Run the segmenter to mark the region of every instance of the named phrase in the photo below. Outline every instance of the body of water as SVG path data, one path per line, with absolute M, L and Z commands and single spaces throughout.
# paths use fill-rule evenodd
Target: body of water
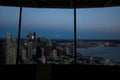
M 120 62 L 120 47 L 107 47 L 101 46 L 97 46 L 97 47 L 83 48 L 79 48 L 77 49 L 77 53 L 81 53 L 82 55 L 87 56 L 98 57 L 107 58 L 114 61 Z

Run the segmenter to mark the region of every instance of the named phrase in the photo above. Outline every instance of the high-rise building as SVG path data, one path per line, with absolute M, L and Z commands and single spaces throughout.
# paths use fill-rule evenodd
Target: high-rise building
M 75 56 L 73 54 L 73 49 L 74 49 L 71 43 L 67 43 L 66 48 L 66 54 L 71 56 Z
M 11 33 L 7 33 L 6 36 L 6 41 L 8 45 L 11 41 L 12 39 L 12 34 Z
M 53 52 L 53 58 L 56 59 L 57 59 L 57 50 L 54 49 Z
M 12 44 L 12 56 L 11 54 L 12 58 L 12 64 L 16 64 L 17 52 L 17 44 L 15 39 L 13 39 Z
M 36 32 L 33 33 L 34 39 L 35 41 L 36 39 Z
M 25 48 L 22 48 L 22 59 L 24 63 L 27 59 L 26 55 L 26 51 Z
M 12 49 L 11 51 L 12 47 L 11 49 L 11 44 L 7 44 L 9 45 L 6 45 L 6 64 L 10 64 L 10 62 L 11 58 L 10 60 Z
M 44 51 L 45 53 L 45 49 L 43 48 L 41 48 L 42 52 L 41 62 L 44 64 L 47 62 L 46 57 Z
M 50 47 L 54 46 L 53 45 L 51 40 L 49 38 L 48 42 Z
M 17 45 L 15 40 L 14 40 L 7 45 L 6 46 L 6 64 L 16 64 L 16 60 L 17 52 Z
M 44 56 L 41 57 L 41 61 L 44 65 L 46 62 L 46 57 Z
M 74 49 L 74 45 L 72 43 L 70 46 L 69 44 L 69 48 L 68 46 L 70 53 L 70 55 L 75 56 Z
M 41 38 L 42 40 L 43 42 L 45 40 L 45 36 L 43 34 Z
M 42 35 L 41 40 L 41 47 L 45 49 L 46 47 L 46 40 L 44 35 Z
M 66 55 L 70 55 L 70 52 L 68 47 L 66 47 Z
M 29 32 L 29 36 L 28 34 L 30 40 L 32 40 L 33 36 L 33 33 L 31 32 Z
M 33 46 L 32 42 L 29 42 L 28 47 L 28 58 L 31 59 L 32 59 L 32 55 L 33 49 L 31 48 L 33 48 L 32 44 Z

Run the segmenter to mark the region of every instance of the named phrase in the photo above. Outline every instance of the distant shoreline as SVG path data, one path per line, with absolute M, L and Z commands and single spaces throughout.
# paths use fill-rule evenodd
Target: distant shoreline
M 77 39 L 77 41 L 84 41 L 85 42 L 94 41 L 98 42 L 96 41 L 101 42 L 106 42 L 104 41 L 113 42 L 120 42 L 120 40 L 114 40 L 110 39 L 112 40 L 104 39 Z M 74 41 L 74 39 L 52 39 L 51 37 L 51 40 L 55 41 L 53 40 L 58 41 L 66 42 L 69 41 Z M 0 40 L 7 40 L 4 38 L 0 38 Z M 21 38 L 21 40 L 26 40 L 23 38 Z M 16 39 L 17 41 L 17 38 Z

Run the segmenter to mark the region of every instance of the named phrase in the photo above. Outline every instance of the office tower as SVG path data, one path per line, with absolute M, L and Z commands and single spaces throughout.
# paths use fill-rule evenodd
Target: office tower
M 66 55 L 74 56 L 73 55 L 73 47 L 71 43 L 67 43 L 66 50 Z
M 12 44 L 12 56 L 11 54 L 12 58 L 12 64 L 16 64 L 16 60 L 17 52 L 17 44 L 15 39 L 13 39 Z
M 42 57 L 42 53 L 41 46 L 41 42 L 40 38 L 37 39 L 36 50 L 36 56 L 34 58 L 35 61 L 39 63 L 40 63 L 39 59 Z
M 45 52 L 44 48 L 41 48 L 42 52 L 41 62 L 44 64 L 46 63 L 46 57 L 44 53 Z
M 26 56 L 28 59 L 28 46 L 29 40 L 27 35 L 25 42 L 24 40 L 24 44 L 23 47 L 25 48 L 26 52 Z
M 68 55 L 70 55 L 69 45 L 67 45 L 65 49 L 66 49 L 66 50 L 65 54 Z
M 41 57 L 41 61 L 44 65 L 46 62 L 46 57 L 44 56 Z
M 57 50 L 54 49 L 53 52 L 53 58 L 56 59 L 57 59 Z
M 53 41 L 52 48 L 52 49 L 56 49 L 57 44 L 55 43 L 57 42 Z
M 45 56 L 49 57 L 51 52 L 52 52 L 52 44 L 51 40 L 47 40 L 46 43 Z
M 34 39 L 35 41 L 36 39 L 36 32 L 33 33 Z
M 74 45 L 72 43 L 68 46 L 70 53 L 71 56 L 75 56 L 74 51 Z
M 25 62 L 27 59 L 26 55 L 26 51 L 24 47 L 22 49 L 22 59 L 24 63 L 25 63 Z
M 49 38 L 48 42 L 50 47 L 54 46 L 53 45 L 51 40 Z
M 46 48 L 49 48 L 49 42 L 50 41 L 46 40 Z
M 36 55 L 36 44 L 33 44 L 33 55 Z
M 6 36 L 6 43 L 9 44 L 11 42 L 12 38 L 12 34 L 11 33 L 7 33 Z
M 41 48 L 42 54 L 42 56 L 46 55 L 44 53 L 45 49 L 43 48 Z
M 34 61 L 36 60 L 36 53 L 37 51 L 36 44 L 33 44 L 33 52 L 32 56 Z
M 10 43 L 6 45 L 6 64 L 10 64 L 10 58 L 12 50 L 11 49 L 11 44 Z
M 51 40 L 49 39 L 48 43 L 49 41 L 49 49 L 51 53 L 52 51 L 52 47 L 53 45 Z M 49 54 L 50 54 L 50 53 L 49 52 Z
M 42 35 L 41 40 L 41 47 L 45 49 L 46 47 L 46 40 L 44 35 Z
M 43 42 L 45 40 L 45 36 L 43 34 L 41 38 L 42 40 Z
M 30 31 L 28 35 L 30 40 L 32 40 L 33 36 L 33 33 L 31 32 Z
M 32 47 L 33 43 L 31 42 L 29 42 L 28 45 L 28 59 L 32 59 L 32 54 L 33 50 Z
M 37 45 L 36 48 L 36 54 L 35 58 L 36 56 L 36 61 L 40 58 L 42 57 L 42 51 L 40 45 Z
M 15 40 L 14 40 L 7 45 L 6 46 L 6 64 L 16 64 L 16 60 L 17 52 L 17 45 Z

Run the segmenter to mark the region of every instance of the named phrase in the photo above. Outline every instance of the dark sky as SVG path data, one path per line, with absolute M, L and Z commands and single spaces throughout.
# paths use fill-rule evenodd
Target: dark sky
M 42 8 L 38 9 L 34 8 L 23 8 L 22 18 L 22 22 L 21 37 L 24 38 L 30 31 L 35 32 L 36 32 L 38 37 L 40 37 L 43 35 L 44 35 L 48 38 L 53 39 L 53 38 L 62 39 L 73 39 L 74 37 L 74 14 L 73 9 L 52 9 Z M 120 36 L 120 7 L 108 7 L 106 8 L 87 8 L 77 9 L 77 38 L 80 39 L 120 39 L 119 34 Z M 17 37 L 18 28 L 19 12 L 19 8 L 13 7 L 6 7 L 0 6 L 0 37 L 5 37 L 6 33 L 12 33 L 15 38 Z

